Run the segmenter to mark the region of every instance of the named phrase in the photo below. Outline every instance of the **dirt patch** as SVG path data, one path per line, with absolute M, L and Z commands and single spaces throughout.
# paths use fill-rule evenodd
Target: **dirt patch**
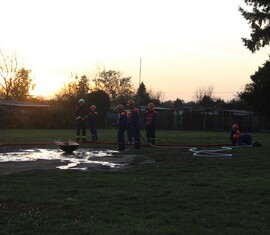
M 61 161 L 57 160 L 37 160 L 35 161 L 17 162 L 0 162 L 0 174 L 7 174 L 17 172 L 33 170 L 40 169 L 54 169 L 59 166 L 62 165 Z

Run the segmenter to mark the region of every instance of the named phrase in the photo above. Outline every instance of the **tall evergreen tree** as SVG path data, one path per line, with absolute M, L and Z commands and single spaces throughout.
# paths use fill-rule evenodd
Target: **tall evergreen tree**
M 262 115 L 266 115 L 270 118 L 270 102 L 269 104 L 270 96 L 270 61 L 268 61 L 262 66 L 264 67 L 259 67 L 258 71 L 254 72 L 256 73 L 250 77 L 252 81 L 252 83 L 246 85 L 245 89 L 244 91 L 239 93 L 239 98 L 246 103 L 251 106 L 254 111 Z
M 244 0 L 244 1 L 247 5 L 247 9 L 240 7 L 239 10 L 243 16 L 248 22 L 251 28 L 251 35 L 250 33 L 251 39 L 243 38 L 242 39 L 244 43 L 244 44 L 247 48 L 253 52 L 254 52 L 267 45 L 269 45 L 270 41 L 270 1 L 268 0 Z
M 90 85 L 89 80 L 84 74 L 79 80 L 78 78 L 77 85 L 77 96 L 79 97 L 83 97 L 90 92 Z
M 243 38 L 244 45 L 253 53 L 262 48 L 270 44 L 270 0 L 243 0 L 247 5 L 246 9 L 240 7 L 239 10 L 243 16 L 248 22 L 251 28 L 250 39 Z M 269 93 L 270 87 L 270 63 L 269 58 L 268 61 L 262 66 L 264 67 L 259 67 L 258 71 L 250 77 L 252 81 L 251 83 L 246 85 L 243 92 L 238 93 L 238 96 L 242 102 L 244 102 L 251 106 L 253 110 L 260 114 L 270 116 L 270 107 L 269 103 L 270 97 Z
M 135 96 L 136 104 L 139 105 L 149 105 L 147 104 L 151 101 L 149 93 L 147 92 L 145 84 L 142 82 L 141 82 L 138 89 L 136 94 Z

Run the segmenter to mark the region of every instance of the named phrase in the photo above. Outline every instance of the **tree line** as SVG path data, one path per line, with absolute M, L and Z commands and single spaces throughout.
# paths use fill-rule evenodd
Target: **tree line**
M 53 119 L 61 119 L 61 116 L 66 116 L 70 115 L 70 111 L 77 103 L 77 99 L 84 98 L 89 105 L 94 104 L 100 107 L 102 114 L 107 109 L 120 103 L 125 104 L 128 99 L 134 99 L 137 105 L 146 105 L 150 102 L 168 107 L 178 107 L 186 103 L 180 97 L 173 101 L 162 101 L 164 95 L 161 91 L 157 92 L 147 89 L 143 81 L 136 90 L 131 82 L 131 77 L 123 75 L 120 71 L 110 70 L 104 70 L 100 72 L 90 81 L 90 78 L 85 75 L 77 76 L 71 81 L 67 83 L 56 93 L 55 98 L 46 101 L 39 97 L 30 97 L 30 90 L 35 86 L 31 77 L 31 70 L 19 66 L 18 57 L 13 54 L 8 54 L 0 50 L 0 99 L 36 102 L 42 103 L 46 102 L 50 104 Z M 238 108 L 247 109 L 255 112 L 259 115 L 266 116 L 270 121 L 270 107 L 269 103 L 270 97 L 270 58 L 266 62 L 258 68 L 253 75 L 250 76 L 251 82 L 245 85 L 244 90 L 236 94 L 234 99 L 226 103 L 234 104 Z M 244 0 L 246 8 L 239 7 L 239 11 L 247 21 L 251 28 L 250 38 L 242 38 L 244 45 L 253 53 L 268 45 L 270 41 L 270 4 L 268 0 Z M 199 88 L 195 91 L 195 101 L 190 104 L 208 107 L 218 106 L 227 102 L 214 96 L 213 87 Z M 67 125 L 63 120 L 63 126 Z M 94 84 L 92 87 L 90 83 Z

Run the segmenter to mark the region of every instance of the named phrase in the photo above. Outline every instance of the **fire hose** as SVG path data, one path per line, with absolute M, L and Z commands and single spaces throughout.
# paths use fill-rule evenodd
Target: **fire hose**
M 236 147 L 252 147 L 252 145 L 242 146 L 231 146 L 233 145 L 224 146 L 225 144 L 223 146 L 219 145 L 210 145 L 212 144 L 199 145 L 202 147 L 210 147 L 217 146 L 222 147 L 219 149 L 213 149 L 209 150 L 209 149 L 198 150 L 197 147 L 189 145 L 167 145 L 159 146 L 161 145 L 156 145 L 149 143 L 141 133 L 140 131 L 140 135 L 146 144 L 152 147 L 157 148 L 174 149 L 189 148 L 189 151 L 193 153 L 193 156 L 198 157 L 210 157 L 215 158 L 213 157 L 220 158 L 228 158 L 232 157 L 232 154 L 230 153 L 224 153 L 224 151 L 229 151 Z
M 145 146 L 150 146 L 154 148 L 163 149 L 189 149 L 189 151 L 193 153 L 193 156 L 200 157 L 217 157 L 228 158 L 232 157 L 232 153 L 224 153 L 224 151 L 229 151 L 233 149 L 231 148 L 242 147 L 252 147 L 252 145 L 240 146 L 235 146 L 228 144 L 160 144 L 158 145 L 150 143 L 146 140 L 144 136 L 143 136 L 140 131 L 140 135 L 143 140 L 146 144 Z M 25 145 L 47 145 L 56 144 L 56 142 L 33 142 L 31 143 L 16 143 L 0 144 L 0 147 L 16 146 Z M 212 149 L 210 150 L 206 149 L 200 150 L 196 149 L 199 147 L 220 147 L 220 149 Z M 119 144 L 116 142 L 98 142 L 94 144 Z
M 140 131 L 140 135 L 144 142 L 148 145 L 155 148 L 172 149 L 180 149 L 185 148 L 189 148 L 192 146 L 184 145 L 155 145 L 147 141 L 144 136 L 143 136 L 141 132 Z

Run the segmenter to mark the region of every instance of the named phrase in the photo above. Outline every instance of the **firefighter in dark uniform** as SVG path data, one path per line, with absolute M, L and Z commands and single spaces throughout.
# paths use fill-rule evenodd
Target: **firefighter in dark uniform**
M 146 126 L 146 139 L 148 143 L 155 144 L 155 136 L 156 126 L 157 112 L 154 108 L 154 104 L 153 103 L 149 103 L 148 105 L 148 109 L 145 112 L 144 119 Z
M 232 144 L 235 145 L 251 145 L 252 143 L 252 139 L 251 135 L 250 135 L 246 133 L 242 134 L 239 130 L 239 126 L 237 124 L 233 124 L 232 127 L 230 134 L 230 139 Z
M 85 101 L 82 99 L 81 99 L 77 102 L 80 104 L 76 107 L 75 111 L 77 124 L 76 135 L 76 140 L 79 141 L 80 141 L 80 136 L 82 139 L 82 141 L 86 141 L 86 125 L 88 114 L 88 113 L 87 109 L 85 105 Z M 81 130 L 82 132 L 82 137 L 81 134 Z
M 127 115 L 127 132 L 128 140 L 128 144 L 133 144 L 133 140 L 132 129 L 131 114 L 131 113 L 130 111 Z
M 124 111 L 124 106 L 121 104 L 119 104 L 116 108 L 119 113 L 119 115 L 118 122 L 112 125 L 118 127 L 118 135 L 117 137 L 119 146 L 118 150 L 121 151 L 125 151 L 125 137 L 124 139 L 126 129 L 127 127 L 127 114 L 125 110 Z
M 134 107 L 135 103 L 134 100 L 128 100 L 127 105 L 130 109 L 131 114 L 132 132 L 132 133 L 134 140 L 134 148 L 136 149 L 140 149 L 140 123 L 139 116 L 137 108 Z
M 97 125 L 98 113 L 96 111 L 96 107 L 95 105 L 91 105 L 89 114 L 88 115 L 90 130 L 91 135 L 92 139 L 93 142 L 97 142 L 98 138 L 97 129 Z

